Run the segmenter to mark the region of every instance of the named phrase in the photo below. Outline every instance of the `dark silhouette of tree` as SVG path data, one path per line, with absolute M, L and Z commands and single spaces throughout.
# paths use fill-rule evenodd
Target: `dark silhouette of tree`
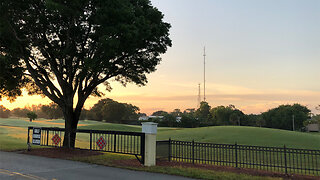
M 199 121 L 201 125 L 202 126 L 206 126 L 208 125 L 210 120 L 211 120 L 211 115 L 210 113 L 211 107 L 207 102 L 203 101 L 200 103 L 200 107 L 196 110 L 195 115 L 196 117 Z
M 181 122 L 179 123 L 181 123 L 181 127 L 190 128 L 194 128 L 199 126 L 199 121 L 195 118 L 194 113 L 186 113 L 182 114 Z
M 153 112 L 152 115 L 153 116 L 164 116 L 170 114 L 168 112 L 160 110 L 160 111 Z
M 25 108 L 16 108 L 11 111 L 11 115 L 18 117 L 22 117 L 26 118 L 28 113 L 31 112 L 31 111 Z
M 303 106 L 299 104 L 295 104 L 291 105 L 280 105 L 279 107 L 271 109 L 266 112 L 262 113 L 262 116 L 266 124 L 266 127 L 273 128 L 289 130 L 293 130 L 293 115 L 294 117 L 294 123 L 295 129 L 299 130 L 300 129 L 304 126 L 303 122 L 310 118 L 310 113 L 311 111 L 305 106 Z
M 169 113 L 176 117 L 179 117 L 183 114 L 180 109 L 174 109 L 173 112 Z
M 41 110 L 45 115 L 46 113 L 47 118 L 51 119 L 55 119 L 62 118 L 63 116 L 63 112 L 62 112 L 60 107 L 56 104 L 55 103 L 51 103 L 48 105 L 43 105 L 41 106 Z
M 0 105 L 0 118 L 8 118 L 10 115 L 10 110 L 5 107 L 2 105 Z
M 85 102 L 90 95 L 101 97 L 102 93 L 97 88 L 99 84 L 104 84 L 107 90 L 112 90 L 108 80 L 115 79 L 123 84 L 132 83 L 144 86 L 147 82 L 146 74 L 154 71 L 161 60 L 160 55 L 166 52 L 168 46 L 172 46 L 169 36 L 170 24 L 163 22 L 163 15 L 159 10 L 152 6 L 150 0 L 69 0 L 65 1 L 51 0 L 37 0 L 23 1 L 1 0 L 0 6 L 0 96 L 8 96 L 11 100 L 21 94 L 21 88 L 26 87 L 30 94 L 42 94 L 49 98 L 61 108 L 65 119 L 65 135 L 63 145 L 67 147 L 75 145 L 76 131 L 81 111 Z
M 215 125 L 246 125 L 246 117 L 244 113 L 233 105 L 228 105 L 230 106 L 218 106 L 211 109 L 210 111 L 212 118 L 212 124 Z
M 32 121 L 33 120 L 37 119 L 38 116 L 37 115 L 35 112 L 29 112 L 28 111 L 27 116 L 29 119 L 31 123 Z
M 92 120 L 100 121 L 104 120 L 108 122 L 119 123 L 129 123 L 133 121 L 137 121 L 138 119 L 138 113 L 140 109 L 138 107 L 131 104 L 124 103 L 120 103 L 111 99 L 107 98 L 105 99 L 99 100 L 87 113 L 89 119 L 94 119 Z

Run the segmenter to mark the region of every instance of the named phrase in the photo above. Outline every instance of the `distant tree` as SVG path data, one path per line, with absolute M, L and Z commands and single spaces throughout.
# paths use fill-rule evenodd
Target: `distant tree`
M 10 115 L 10 110 L 9 110 L 2 105 L 0 105 L 0 118 L 8 118 Z
M 177 127 L 178 125 L 177 120 L 176 122 L 176 117 L 174 115 L 170 114 L 165 114 L 163 118 L 153 118 L 152 121 L 158 123 L 158 126 L 161 127 Z
M 313 115 L 310 119 L 308 119 L 302 123 L 304 124 L 302 125 L 307 126 L 309 124 L 319 124 L 320 126 L 320 116 L 318 113 L 317 115 Z
M 195 111 L 195 108 L 191 108 L 184 110 L 183 114 L 190 114 L 191 112 L 191 114 L 195 113 L 196 109 Z
M 101 121 L 103 120 L 102 110 L 103 106 L 107 103 L 107 99 L 102 99 L 100 100 L 95 104 L 93 106 L 87 113 L 87 118 L 92 120 Z
M 218 106 L 214 108 L 212 108 L 210 112 L 212 117 L 212 124 L 215 125 L 245 125 L 241 122 L 245 123 L 245 116 L 243 112 L 235 107 L 234 105 L 230 105 L 228 106 Z
M 203 126 L 207 125 L 211 122 L 209 122 L 211 119 L 211 115 L 210 113 L 211 107 L 207 102 L 203 101 L 200 103 L 200 107 L 196 110 L 195 115 L 196 119 L 197 117 L 201 125 Z
M 230 120 L 230 116 L 233 112 L 233 110 L 232 108 L 227 106 L 228 107 L 222 106 L 218 106 L 213 108 L 212 108 L 210 112 L 212 117 L 212 124 L 215 125 L 231 125 Z
M 184 113 L 181 117 L 181 123 L 180 121 L 181 127 L 188 128 L 194 128 L 199 126 L 199 121 L 195 118 L 193 114 L 189 113 Z
M 11 111 L 12 113 L 11 114 L 17 117 L 21 117 L 26 118 L 28 113 L 31 112 L 31 111 L 25 108 L 16 108 Z
M 231 113 L 229 117 L 229 121 L 231 125 L 236 125 L 240 126 L 241 125 L 240 122 L 240 116 L 236 113 Z
M 170 114 L 168 112 L 160 110 L 160 111 L 153 112 L 152 115 L 153 116 L 164 116 Z
M 37 115 L 35 112 L 29 112 L 28 111 L 27 116 L 29 119 L 31 123 L 32 121 L 33 120 L 37 119 L 38 116 Z
M 139 111 L 138 116 L 139 117 L 143 117 L 148 115 L 145 113 L 140 113 Z
M 243 121 L 241 121 L 241 125 L 246 126 L 251 126 L 264 127 L 265 125 L 265 123 L 261 115 L 262 114 L 248 114 L 247 116 L 246 114 Z
M 89 110 L 83 108 L 82 112 L 81 110 L 81 116 L 80 114 L 79 120 L 84 120 L 88 119 L 88 116 Z
M 176 117 L 180 117 L 182 114 L 181 110 L 179 109 L 174 109 L 173 112 L 169 113 Z
M 295 104 L 291 105 L 280 105 L 279 107 L 271 109 L 266 112 L 262 113 L 262 116 L 265 121 L 266 125 L 266 127 L 273 128 L 289 130 L 293 130 L 293 115 L 294 117 L 294 121 L 295 129 L 297 130 L 301 129 L 304 125 L 303 126 L 303 122 L 310 118 L 310 113 L 311 111 L 305 106 L 303 106 L 299 104 Z
M 60 107 L 55 103 L 50 103 L 49 105 L 45 105 L 41 106 L 41 108 L 42 112 L 46 114 L 47 118 L 52 119 L 56 119 L 61 118 L 63 117 L 63 113 Z
M 135 121 L 138 120 L 138 113 L 139 109 L 138 107 L 131 104 L 124 103 L 120 103 L 111 99 L 107 98 L 105 99 L 99 100 L 91 109 L 88 113 L 88 117 L 90 117 L 94 120 L 100 121 L 104 120 L 108 122 L 123 123 L 127 123 L 131 121 Z

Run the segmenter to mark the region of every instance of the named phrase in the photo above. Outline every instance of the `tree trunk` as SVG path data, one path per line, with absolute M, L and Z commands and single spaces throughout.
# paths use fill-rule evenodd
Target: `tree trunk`
M 76 135 L 77 127 L 79 119 L 79 115 L 74 112 L 73 109 L 74 108 L 69 108 L 64 112 L 65 124 L 65 132 L 64 136 L 63 147 L 70 148 L 74 148 L 75 146 Z

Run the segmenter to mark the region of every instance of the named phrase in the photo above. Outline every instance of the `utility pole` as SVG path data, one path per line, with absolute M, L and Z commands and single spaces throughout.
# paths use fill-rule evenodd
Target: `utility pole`
M 295 117 L 296 116 L 292 115 L 292 119 L 293 131 L 295 131 L 295 125 L 294 120 L 295 122 Z
M 205 85 L 206 81 L 206 72 L 205 74 L 206 69 L 205 67 L 206 61 L 205 62 L 206 58 L 205 46 L 204 49 L 204 55 L 203 53 L 204 59 L 204 102 L 206 102 L 206 96 L 205 92 L 206 88 L 206 83 Z

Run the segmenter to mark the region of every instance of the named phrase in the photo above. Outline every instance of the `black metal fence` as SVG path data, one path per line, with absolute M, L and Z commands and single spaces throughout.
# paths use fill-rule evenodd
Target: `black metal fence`
M 137 132 L 109 131 L 96 130 L 88 130 L 78 129 L 77 132 L 75 148 L 92 150 L 125 154 L 135 155 L 139 161 L 143 164 L 144 163 L 145 141 L 145 134 Z M 40 140 L 39 145 L 43 146 L 62 147 L 63 143 L 65 128 L 55 128 L 41 127 L 41 136 Z M 30 140 L 33 136 L 33 131 L 34 127 L 28 127 L 28 136 L 27 143 L 30 144 Z
M 166 157 L 170 161 L 176 161 L 192 163 L 210 164 L 215 165 L 228 166 L 240 168 L 250 168 L 269 171 L 280 172 L 288 174 L 294 174 L 292 173 L 320 176 L 320 150 L 298 149 L 288 148 L 272 147 L 252 146 L 233 144 L 221 144 L 205 143 L 170 140 L 168 141 L 161 141 L 157 142 L 157 157 Z

